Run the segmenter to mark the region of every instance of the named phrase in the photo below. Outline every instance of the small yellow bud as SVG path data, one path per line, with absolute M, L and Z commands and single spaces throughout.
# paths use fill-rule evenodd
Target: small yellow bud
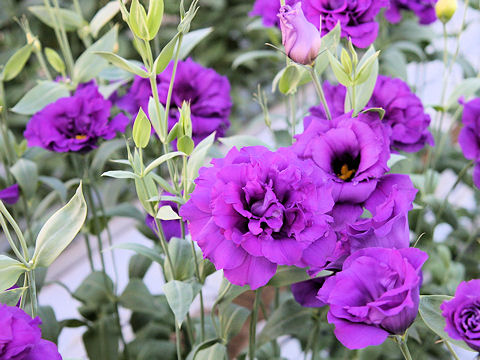
M 457 0 L 439 0 L 436 4 L 435 6 L 436 14 L 440 21 L 444 22 L 442 23 L 447 23 L 453 16 L 457 8 L 458 4 Z

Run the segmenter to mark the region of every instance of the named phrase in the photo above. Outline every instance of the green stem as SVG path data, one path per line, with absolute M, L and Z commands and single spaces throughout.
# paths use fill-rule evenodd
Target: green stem
M 23 263 L 23 265 L 27 267 L 29 266 L 27 262 L 18 249 L 9 231 L 6 223 L 4 218 L 2 214 L 0 214 L 0 225 L 10 245 L 18 260 Z
M 325 111 L 328 120 L 331 120 L 332 118 L 327 102 L 325 96 L 322 86 L 315 71 L 313 67 L 309 66 L 308 68 L 314 84 L 315 89 Z
M 216 300 L 212 306 L 210 314 L 212 322 L 215 328 L 217 334 L 219 331 L 216 322 L 215 318 L 215 314 L 216 308 L 220 302 L 221 302 L 232 286 L 232 285 L 229 281 L 227 285 L 224 289 L 219 295 Z
M 251 360 L 255 360 L 256 342 L 256 330 L 258 314 L 259 305 L 261 298 L 261 292 L 262 288 L 260 288 L 255 291 L 255 299 L 252 311 L 250 323 L 249 339 L 249 343 L 248 358 Z
M 406 360 L 413 360 L 412 358 L 406 342 L 404 338 L 404 337 L 398 335 L 394 338 L 398 345 L 405 359 Z
M 32 270 L 28 272 L 29 282 L 30 298 L 32 309 L 32 318 L 36 317 L 38 313 L 38 303 L 36 290 L 35 271 L 33 268 Z
M 295 139 L 296 118 L 296 112 L 295 95 L 291 94 L 289 95 L 288 96 L 289 107 L 290 113 L 290 120 L 291 130 L 292 144 L 294 143 Z
M 458 356 L 454 350 L 451 345 L 448 341 L 445 341 L 445 344 L 447 348 L 455 360 L 460 360 Z
M 10 171 L 10 167 L 13 163 L 14 159 L 14 150 L 12 145 L 10 141 L 10 137 L 8 135 L 8 116 L 7 114 L 8 108 L 6 100 L 5 90 L 4 86 L 4 82 L 0 80 L 0 99 L 3 109 L 0 111 L 2 116 L 2 123 L 0 124 L 0 128 L 1 134 L 3 138 L 5 146 L 5 152 L 7 160 L 6 168 L 5 166 L 7 172 L 7 176 L 11 176 Z
M 91 246 L 89 237 L 87 233 L 85 231 L 84 235 L 85 243 L 86 245 L 89 262 L 90 268 L 93 273 L 95 270 L 93 259 L 92 249 Z
M 175 326 L 176 340 L 176 344 L 177 360 L 182 360 L 181 349 L 181 345 L 180 330 L 178 326 L 176 324 Z
M 115 299 L 114 303 L 115 311 L 115 316 L 117 323 L 117 325 L 119 329 L 119 333 L 120 339 L 124 347 L 124 350 L 125 360 L 129 360 L 130 358 L 130 354 L 127 342 L 126 341 L 123 334 L 122 327 L 120 320 L 120 318 L 118 306 L 118 303 Z
M 1 213 L 6 219 L 12 227 L 13 228 L 18 239 L 21 247 L 22 248 L 23 256 L 26 262 L 28 262 L 29 258 L 28 247 L 22 232 L 18 225 L 5 206 L 1 200 L 0 202 L 0 211 Z
M 20 302 L 20 308 L 23 310 L 25 310 L 26 298 L 27 292 L 25 289 L 22 293 L 22 296 Z M 24 278 L 23 287 L 24 289 L 28 287 L 28 277 L 26 271 L 24 274 Z
M 54 79 L 53 78 L 49 70 L 43 54 L 40 48 L 37 48 L 35 45 L 34 47 L 34 51 L 38 61 L 48 80 L 52 81 Z

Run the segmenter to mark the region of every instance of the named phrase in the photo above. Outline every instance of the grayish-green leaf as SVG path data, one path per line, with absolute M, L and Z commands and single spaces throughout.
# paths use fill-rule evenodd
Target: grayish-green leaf
M 163 19 L 164 9 L 164 0 L 149 0 L 149 7 L 147 17 L 147 29 L 148 27 L 149 40 L 154 39 L 158 32 L 160 28 Z
M 275 276 L 269 281 L 268 285 L 271 286 L 279 287 L 291 285 L 291 284 L 308 280 L 312 278 L 307 273 L 304 269 L 291 266 L 282 266 L 277 269 Z M 320 277 L 328 275 L 332 273 L 328 271 L 323 271 L 315 277 Z
M 49 218 L 42 228 L 37 236 L 35 250 L 32 261 L 35 267 L 48 267 L 70 243 L 75 237 L 82 227 L 85 221 L 87 213 L 87 206 L 82 191 L 81 183 L 75 194 L 68 203 Z
M 79 29 L 85 25 L 85 24 L 81 16 L 75 12 L 71 10 L 60 8 L 61 9 L 56 9 L 52 7 L 49 11 L 49 9 L 44 6 L 30 6 L 28 9 L 41 21 L 48 26 L 55 29 L 55 25 L 54 21 L 57 21 L 61 23 L 66 31 L 74 31 Z M 54 16 L 55 20 L 54 20 L 50 17 L 50 10 Z
M 335 54 L 340 40 L 341 32 L 341 26 L 339 21 L 337 24 L 329 33 L 322 37 L 322 41 L 321 46 L 318 57 L 316 58 L 314 67 L 318 75 L 320 75 L 328 68 L 329 62 L 328 52 Z
M 175 316 L 175 320 L 178 327 L 180 328 L 189 310 L 190 306 L 194 299 L 194 293 L 192 285 L 189 283 L 173 280 L 163 285 L 163 289 L 169 305 Z
M 292 94 L 296 93 L 298 85 L 301 79 L 301 74 L 296 65 L 288 65 L 280 78 L 278 87 L 280 92 L 286 95 Z
M 23 274 L 26 270 L 25 266 L 20 262 L 5 255 L 0 255 L 0 291 L 7 289 L 14 285 L 17 281 L 21 274 Z
M 164 269 L 165 267 L 166 278 L 176 280 L 182 281 L 190 279 L 194 274 L 194 263 L 192 257 L 191 245 L 189 241 L 181 238 L 172 237 L 169 242 L 168 245 L 169 254 L 172 261 L 172 267 L 169 263 L 168 259 L 166 257 Z M 173 268 L 174 273 L 172 275 L 171 268 Z
M 205 28 L 193 31 L 187 34 L 183 38 L 183 40 L 181 45 L 179 59 L 185 59 L 197 44 L 207 37 L 213 31 L 213 27 Z
M 87 305 L 91 305 L 99 308 L 102 304 L 107 303 L 112 299 L 113 287 L 113 283 L 111 279 L 105 273 L 98 271 L 93 272 L 86 277 L 72 295 L 76 299 Z
M 165 109 L 161 103 L 156 104 L 154 97 L 150 97 L 148 104 L 148 112 L 151 124 L 153 127 L 157 135 L 160 139 L 163 144 L 165 141 L 167 129 L 166 130 L 167 125 L 164 120 L 165 118 Z
M 188 155 L 190 155 L 193 151 L 195 146 L 193 141 L 191 137 L 186 135 L 180 137 L 177 142 L 177 149 Z
M 102 176 L 104 176 L 121 179 L 136 179 L 138 176 L 132 172 L 128 171 L 118 170 L 114 170 L 112 171 L 108 171 L 103 173 Z
M 150 39 L 148 31 L 147 22 L 147 15 L 144 8 L 140 3 L 139 0 L 132 0 L 130 9 L 129 24 L 134 34 L 141 39 L 148 40 Z
M 143 78 L 148 78 L 148 73 L 140 67 L 133 62 L 132 62 L 119 56 L 112 52 L 98 51 L 94 53 L 100 56 L 110 62 L 114 65 L 133 74 L 137 75 Z
M 121 243 L 123 244 L 118 244 L 113 246 L 112 249 L 122 249 L 134 251 L 136 253 L 142 255 L 159 264 L 163 264 L 164 261 L 162 255 L 157 249 L 148 247 L 140 244 L 132 243 Z
M 361 84 L 356 86 L 355 103 L 354 115 L 356 116 L 367 104 L 370 100 L 374 90 L 376 83 L 378 75 L 379 67 L 378 57 L 376 57 L 370 70 L 370 74 L 366 81 Z M 373 46 L 371 46 L 360 62 L 358 66 L 363 66 L 363 62 L 370 58 L 371 54 L 375 54 L 375 50 Z
M 32 161 L 27 159 L 21 158 L 13 165 L 10 169 L 21 189 L 24 195 L 29 199 L 35 195 L 38 184 L 38 169 L 37 164 Z
M 149 200 L 158 194 L 158 189 L 153 179 L 154 173 L 150 172 L 149 174 L 145 175 L 141 178 L 135 178 L 135 184 L 138 198 L 142 204 L 145 210 L 152 216 L 156 216 L 155 208 L 155 204 L 152 204 Z
M 27 44 L 18 50 L 10 57 L 5 66 L 1 74 L 2 81 L 9 81 L 15 78 L 21 71 L 24 67 L 30 56 L 33 49 L 33 44 Z
M 91 34 L 96 38 L 103 27 L 119 12 L 120 8 L 120 3 L 117 1 L 111 1 L 100 9 L 98 11 L 95 15 L 91 21 L 89 26 Z
M 149 120 L 144 112 L 142 108 L 140 108 L 134 123 L 133 130 L 133 138 L 135 145 L 139 148 L 144 148 L 147 146 L 150 139 L 151 129 L 151 125 Z
M 175 46 L 177 44 L 178 34 L 176 36 L 169 41 L 161 51 L 154 63 L 153 69 L 154 68 L 155 69 L 155 73 L 158 74 L 162 73 L 168 65 L 171 60 L 172 60 L 174 52 Z
M 70 96 L 70 93 L 67 87 L 61 83 L 50 81 L 41 81 L 33 88 L 26 93 L 21 99 L 11 110 L 13 112 L 24 115 L 32 115 L 42 109 L 49 104 L 54 102 L 60 98 Z
M 180 219 L 180 216 L 173 210 L 171 206 L 167 205 L 161 207 L 160 208 L 157 213 L 156 217 L 161 220 L 176 220 Z
M 65 184 L 62 181 L 55 177 L 45 176 L 39 176 L 39 178 L 38 178 L 41 182 L 45 184 L 58 193 L 62 202 L 65 202 L 67 198 L 67 188 Z
M 335 56 L 333 56 L 328 50 L 327 52 L 328 56 L 331 67 L 336 78 L 341 84 L 347 87 L 351 86 L 352 85 L 352 81 L 349 76 L 345 71 L 342 65 Z
M 131 279 L 127 286 L 119 298 L 119 301 L 122 306 L 135 312 L 146 313 L 154 316 L 162 312 L 161 311 L 158 306 L 155 300 L 142 280 L 138 279 Z
M 227 349 L 225 345 L 219 343 L 215 343 L 215 344 L 209 347 L 203 349 L 197 352 L 196 357 L 195 355 L 194 360 L 227 360 L 228 358 Z
M 61 57 L 60 56 L 56 51 L 52 49 L 47 47 L 46 49 L 45 47 L 45 54 L 48 61 L 51 66 L 59 73 L 63 73 L 65 70 L 65 64 Z
M 150 172 L 165 162 L 169 160 L 178 156 L 182 156 L 186 154 L 180 151 L 174 151 L 176 152 L 172 152 L 163 155 L 153 161 L 146 167 L 144 171 L 144 175 L 148 174 Z
M 279 54 L 275 51 L 269 50 L 253 50 L 255 51 L 251 51 L 243 53 L 237 57 L 235 59 L 232 64 L 232 68 L 235 69 L 239 67 L 241 65 L 246 64 L 250 62 L 253 62 L 260 59 L 264 59 L 268 58 L 275 59 L 279 58 Z
M 24 293 L 28 288 L 29 287 L 22 287 L 20 288 L 16 288 L 0 292 L 0 304 L 4 304 L 10 306 L 16 306 L 20 300 Z M 0 272 L 1 274 L 1 269 Z
M 239 333 L 250 314 L 250 311 L 244 307 L 235 304 L 229 303 L 219 307 L 219 317 L 220 321 L 221 337 L 227 342 L 233 337 Z
M 99 171 L 103 170 L 106 162 L 111 158 L 114 153 L 125 146 L 125 140 L 121 139 L 115 139 L 102 143 L 94 155 L 90 168 L 93 171 Z

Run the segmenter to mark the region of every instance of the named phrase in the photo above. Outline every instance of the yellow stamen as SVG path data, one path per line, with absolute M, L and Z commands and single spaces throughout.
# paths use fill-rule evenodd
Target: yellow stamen
M 342 165 L 341 170 L 339 175 L 337 175 L 338 177 L 339 178 L 345 181 L 351 178 L 355 172 L 357 170 L 353 169 L 351 170 L 349 169 L 347 164 L 343 164 L 345 165 Z
M 76 134 L 75 139 L 79 140 L 83 140 L 87 138 L 87 135 L 77 135 Z

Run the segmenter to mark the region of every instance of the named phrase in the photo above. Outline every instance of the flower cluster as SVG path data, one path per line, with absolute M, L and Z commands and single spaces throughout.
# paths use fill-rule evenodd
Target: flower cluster
M 121 113 L 109 120 L 112 103 L 101 95 L 96 84 L 92 81 L 78 86 L 73 96 L 61 98 L 47 106 L 33 116 L 27 125 L 24 135 L 28 142 L 28 146 L 39 146 L 51 151 L 60 152 L 80 152 L 84 153 L 90 151 L 98 146 L 98 140 L 102 138 L 108 140 L 114 138 L 117 132 L 123 132 L 129 121 L 127 117 Z
M 41 331 L 39 327 L 42 321 L 38 317 L 33 319 L 22 310 L 18 308 L 0 304 L 0 359 L 5 360 L 34 360 L 38 359 L 58 360 L 62 359 L 55 345 L 51 342 L 41 338 Z
M 437 18 L 435 11 L 435 5 L 438 0 L 390 0 L 390 5 L 385 13 L 385 17 L 389 22 L 394 23 L 398 23 L 402 19 L 401 10 L 406 10 L 414 12 L 419 19 L 420 24 L 426 25 L 434 22 Z
M 222 137 L 230 125 L 229 118 L 231 108 L 230 85 L 227 78 L 218 74 L 212 69 L 205 68 L 188 58 L 184 61 L 179 61 L 175 77 L 168 120 L 168 128 L 171 129 L 179 119 L 179 109 L 184 101 L 190 102 L 192 125 L 192 138 L 196 144 L 216 130 L 216 137 Z M 141 107 L 148 114 L 148 101 L 152 94 L 150 81 L 137 76 L 127 93 L 115 101 L 118 106 L 135 117 Z M 164 106 L 167 101 L 169 87 L 173 70 L 173 61 L 168 66 L 157 78 L 157 85 L 160 101 Z
M 480 98 L 476 98 L 464 104 L 462 120 L 464 126 L 459 135 L 458 141 L 461 147 L 463 153 L 466 158 L 475 162 L 475 166 L 473 176 L 473 180 L 475 185 L 480 189 Z

